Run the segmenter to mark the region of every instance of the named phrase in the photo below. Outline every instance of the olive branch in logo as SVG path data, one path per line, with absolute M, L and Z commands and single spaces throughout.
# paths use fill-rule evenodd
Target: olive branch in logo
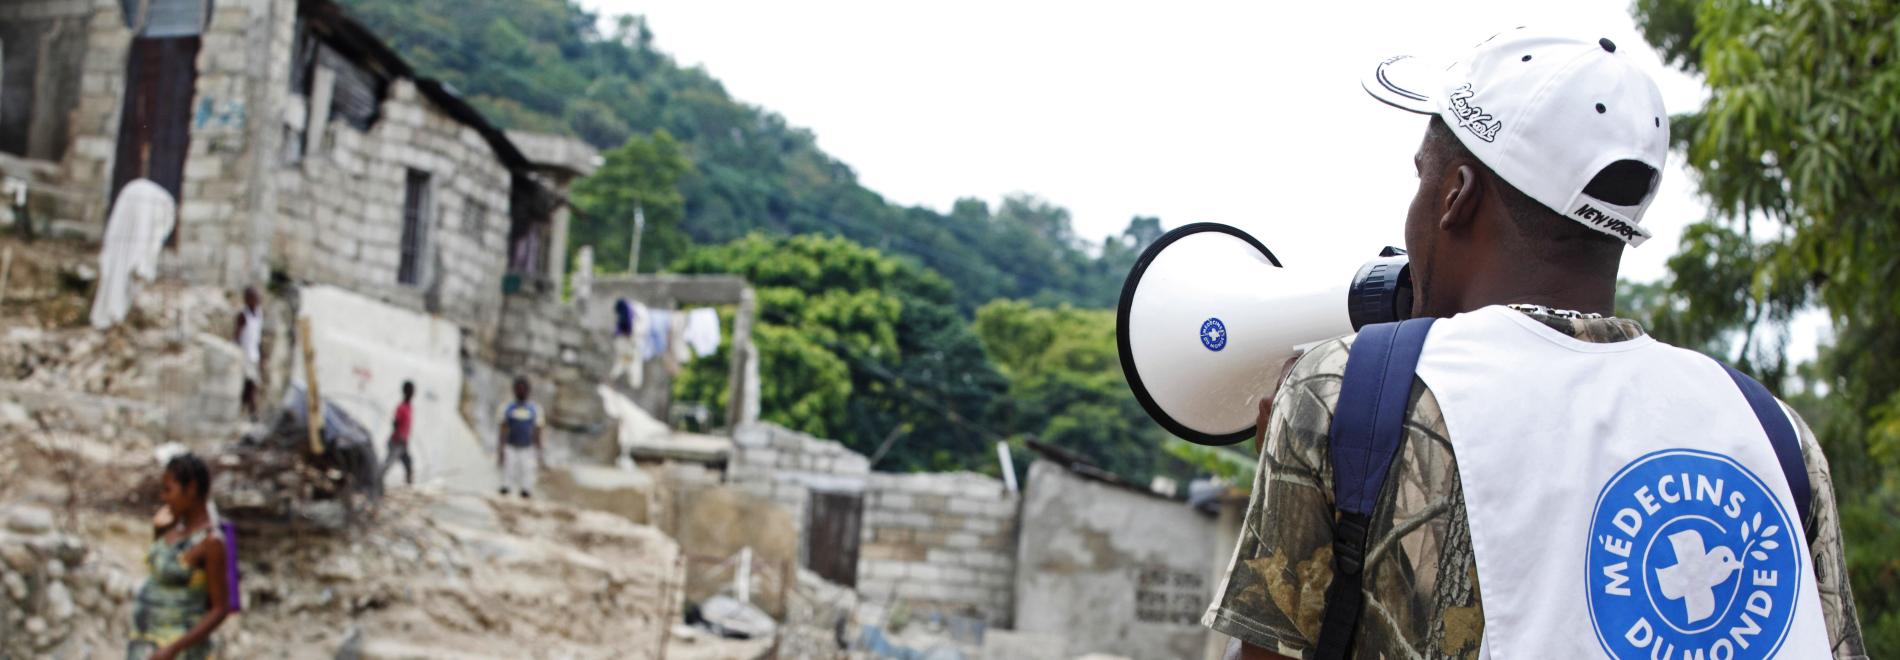
M 1778 525 L 1768 525 L 1764 530 L 1762 527 L 1761 512 L 1756 512 L 1751 521 L 1744 521 L 1740 528 L 1742 539 L 1746 542 L 1742 553 L 1757 560 L 1764 561 L 1768 560 L 1768 555 L 1762 550 L 1773 550 L 1779 547 L 1779 542 L 1771 538 L 1780 531 Z M 1750 541 L 1753 532 L 1760 532 L 1760 538 Z M 1759 544 L 1760 549 L 1750 549 Z

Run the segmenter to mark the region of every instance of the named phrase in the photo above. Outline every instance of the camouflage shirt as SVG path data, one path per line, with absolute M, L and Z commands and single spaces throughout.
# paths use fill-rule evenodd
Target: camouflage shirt
M 1235 555 L 1202 624 L 1251 644 L 1286 656 L 1301 657 L 1316 647 L 1327 589 L 1332 579 L 1332 469 L 1328 454 L 1329 432 L 1352 337 L 1320 344 L 1299 360 L 1276 395 L 1265 444 Z M 1438 403 L 1422 382 L 1414 380 L 1404 441 L 1372 517 L 1368 535 L 1364 595 L 1354 653 L 1357 658 L 1477 658 L 1484 626 L 1475 565 L 1459 473 Z M 1826 461 L 1805 422 L 1795 419 L 1813 489 L 1813 513 L 1807 529 L 1828 634 L 1837 658 L 1865 658 L 1865 651 L 1847 580 L 1837 507 Z M 1533 318 L 1581 340 L 1602 343 L 1631 340 L 1644 332 L 1635 322 L 1619 319 L 1569 319 L 1533 314 Z

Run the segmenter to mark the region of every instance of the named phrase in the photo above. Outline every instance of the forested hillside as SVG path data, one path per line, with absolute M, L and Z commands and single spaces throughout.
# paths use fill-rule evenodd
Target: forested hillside
M 503 127 L 570 133 L 604 151 L 662 132 L 677 142 L 690 168 L 677 182 L 682 206 L 678 214 L 648 212 L 649 231 L 642 245 L 641 270 L 650 271 L 682 255 L 691 243 L 722 244 L 756 231 L 778 234 L 818 233 L 840 235 L 894 255 L 912 258 L 948 279 L 959 309 L 966 314 L 994 298 L 1011 298 L 1099 307 L 1111 304 L 1140 239 L 1159 234 L 1159 222 L 1151 218 L 1132 221 L 1126 237 L 1076 237 L 1066 210 L 1029 196 L 1010 197 L 996 208 L 976 199 L 959 200 L 948 214 L 893 205 L 860 184 L 850 167 L 817 149 L 812 132 L 788 125 L 780 115 L 733 99 L 708 71 L 682 67 L 653 46 L 653 34 L 640 18 L 619 17 L 603 30 L 597 17 L 564 0 L 343 0 L 351 14 L 389 42 L 423 74 L 447 82 Z M 576 243 L 593 243 L 604 267 L 625 268 L 627 217 L 593 217 L 575 228 Z
M 873 459 L 876 470 L 996 470 L 994 442 L 1006 441 L 1020 453 L 1030 437 L 1068 448 L 1138 482 L 1157 472 L 1186 477 L 1195 469 L 1162 450 L 1162 432 L 1140 411 L 1124 381 L 1114 353 L 1112 303 L 1135 256 L 1163 232 L 1159 218 L 1133 218 L 1121 234 L 1091 240 L 1075 235 L 1067 210 L 1029 195 L 1012 195 L 993 206 L 974 198 L 955 201 L 948 213 L 893 205 L 859 184 L 851 168 L 817 149 L 813 135 L 767 110 L 737 101 L 705 70 L 681 67 L 653 47 L 653 35 L 639 18 L 616 18 L 603 33 L 597 18 L 565 0 L 344 0 L 353 15 L 387 40 L 424 75 L 444 80 L 504 127 L 569 133 L 598 147 L 606 160 L 598 172 L 574 185 L 571 198 L 581 211 L 570 248 L 591 243 L 602 268 L 625 269 L 636 207 L 646 215 L 638 270 L 743 274 L 759 288 L 759 318 L 753 336 L 761 356 L 762 414 L 769 421 L 839 441 Z M 675 383 L 676 398 L 723 410 L 727 356 L 724 349 L 689 366 Z

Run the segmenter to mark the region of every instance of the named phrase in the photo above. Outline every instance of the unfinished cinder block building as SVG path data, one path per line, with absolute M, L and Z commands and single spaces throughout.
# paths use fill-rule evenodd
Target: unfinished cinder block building
M 135 178 L 151 179 L 174 195 L 178 222 L 161 259 L 162 274 L 192 284 L 237 288 L 271 281 L 338 286 L 401 308 L 436 315 L 459 326 L 476 372 L 529 373 L 545 384 L 553 379 L 548 367 L 594 343 L 577 335 L 560 344 L 507 341 L 509 306 L 522 308 L 517 317 L 538 316 L 558 299 L 569 216 L 564 195 L 569 182 L 592 171 L 600 157 L 590 148 L 568 137 L 504 133 L 440 81 L 424 78 L 330 0 L 0 0 L 0 173 L 27 192 L 13 215 L 31 219 L 38 230 L 100 238 L 116 191 Z M 553 422 L 585 427 L 599 406 L 564 406 Z M 535 345 L 539 350 L 498 350 L 503 345 Z

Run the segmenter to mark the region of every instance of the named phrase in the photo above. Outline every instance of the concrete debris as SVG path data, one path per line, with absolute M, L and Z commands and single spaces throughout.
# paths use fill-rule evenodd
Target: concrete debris
M 543 473 L 538 490 L 552 500 L 577 506 L 618 514 L 635 523 L 649 524 L 653 510 L 657 505 L 656 482 L 644 472 L 630 464 L 624 467 L 615 467 L 588 465 L 573 465 Z
M 725 595 L 718 595 L 708 599 L 698 605 L 699 614 L 708 629 L 722 636 L 741 639 L 758 639 L 772 637 L 777 624 L 760 609 Z
M 789 603 L 785 621 L 780 628 L 779 649 L 781 657 L 817 660 L 846 660 L 851 640 L 857 639 L 859 633 L 855 614 L 859 606 L 859 594 L 851 589 L 828 581 L 810 570 L 798 569 L 796 588 Z
M 50 531 L 53 525 L 53 518 L 51 512 L 43 508 L 31 506 L 15 506 L 8 512 L 6 528 L 10 531 L 28 535 L 39 535 Z

